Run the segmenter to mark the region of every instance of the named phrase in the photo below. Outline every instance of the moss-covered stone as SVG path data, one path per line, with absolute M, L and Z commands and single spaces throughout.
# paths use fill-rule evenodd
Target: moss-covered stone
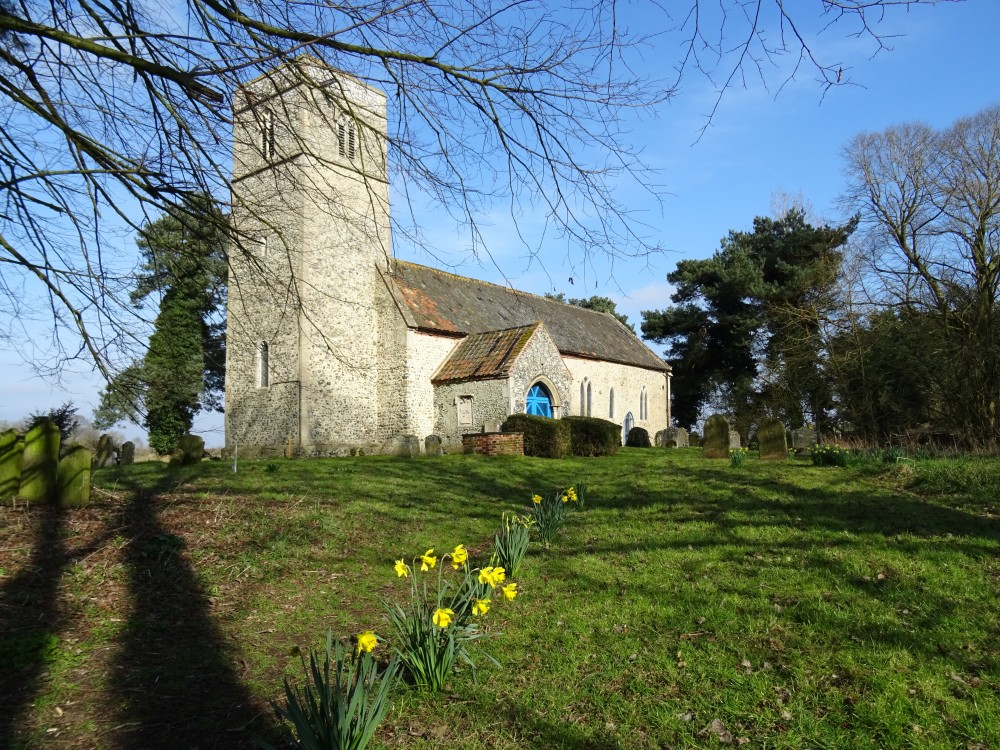
M 170 462 L 170 466 L 186 466 L 200 463 L 205 454 L 203 437 L 188 434 L 179 437 L 177 448 L 171 455 Z
M 31 502 L 52 502 L 56 500 L 60 439 L 59 427 L 49 419 L 43 419 L 25 435 L 20 484 L 18 495 Z
M 761 460 L 786 460 L 788 456 L 788 446 L 786 440 L 786 428 L 778 419 L 769 418 L 762 421 L 758 427 L 757 434 L 758 446 Z
M 114 446 L 113 441 L 110 435 L 106 434 L 100 436 L 96 449 L 96 455 L 94 461 L 94 468 L 104 468 L 114 463 Z
M 17 495 L 19 489 L 23 455 L 24 443 L 20 436 L 13 430 L 8 430 L 0 434 L 0 500 L 7 500 Z
M 716 414 L 709 417 L 705 423 L 702 441 L 703 455 L 707 458 L 728 458 L 730 447 L 730 428 L 728 420 L 722 415 Z
M 59 462 L 58 471 L 58 505 L 62 508 L 82 508 L 89 504 L 91 484 L 91 456 L 90 449 L 85 446 L 75 445 L 68 449 Z

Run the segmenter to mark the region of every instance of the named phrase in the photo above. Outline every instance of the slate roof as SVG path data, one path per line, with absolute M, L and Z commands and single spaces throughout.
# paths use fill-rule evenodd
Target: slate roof
M 516 359 L 541 324 L 537 322 L 531 325 L 495 331 L 472 334 L 463 339 L 444 362 L 432 378 L 434 384 L 454 381 L 503 377 L 508 376 Z
M 539 320 L 543 323 L 561 354 L 631 365 L 661 371 L 669 371 L 670 367 L 613 316 L 481 281 L 394 259 L 390 272 L 383 277 L 408 326 L 419 330 L 457 335 L 467 335 L 495 332 L 529 326 Z

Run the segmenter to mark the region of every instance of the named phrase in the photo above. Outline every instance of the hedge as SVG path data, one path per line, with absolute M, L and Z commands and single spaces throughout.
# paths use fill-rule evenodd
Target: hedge
M 521 432 L 524 436 L 524 455 L 551 458 L 561 458 L 569 455 L 571 444 L 570 429 L 565 420 L 561 420 L 524 414 L 514 414 L 509 416 L 503 426 L 503 430 L 507 432 Z
M 571 446 L 572 454 L 576 456 L 595 456 L 614 455 L 621 445 L 621 426 L 615 423 L 597 418 L 577 416 L 569 416 L 559 420 L 569 425 L 572 439 Z
M 626 447 L 650 448 L 652 446 L 648 432 L 646 429 L 639 427 L 633 427 L 629 432 L 625 443 Z

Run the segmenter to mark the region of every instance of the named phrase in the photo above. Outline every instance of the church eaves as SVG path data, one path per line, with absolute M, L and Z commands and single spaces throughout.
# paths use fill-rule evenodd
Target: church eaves
M 394 259 L 384 280 L 408 326 L 415 329 L 451 335 L 470 335 L 531 326 L 539 320 L 543 323 L 561 354 L 624 364 L 660 371 L 669 371 L 670 367 L 613 316 L 481 281 Z

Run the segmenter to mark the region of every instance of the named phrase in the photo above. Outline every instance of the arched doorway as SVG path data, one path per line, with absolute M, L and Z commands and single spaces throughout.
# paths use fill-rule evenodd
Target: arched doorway
M 542 383 L 538 382 L 531 386 L 526 397 L 526 408 L 525 410 L 527 414 L 551 418 L 553 415 L 551 394 L 547 387 Z
M 628 412 L 625 417 L 622 432 L 622 444 L 624 445 L 627 441 L 629 433 L 634 426 L 634 418 L 632 412 Z

